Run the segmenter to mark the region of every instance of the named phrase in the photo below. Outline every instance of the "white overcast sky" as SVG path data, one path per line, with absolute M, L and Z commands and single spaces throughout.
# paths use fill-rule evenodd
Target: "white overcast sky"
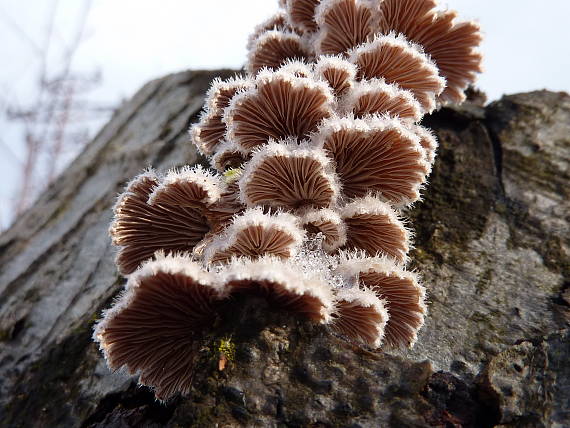
M 91 99 L 103 105 L 116 105 L 120 100 L 131 96 L 148 80 L 185 69 L 241 68 L 246 56 L 245 46 L 248 35 L 255 25 L 271 15 L 277 9 L 277 0 L 94 0 L 88 17 L 85 38 L 74 60 L 73 69 L 89 71 L 99 67 L 103 74 L 102 84 L 89 95 Z M 493 101 L 505 93 L 513 93 L 545 88 L 570 92 L 570 0 L 447 0 L 439 3 L 459 11 L 462 18 L 479 20 L 484 32 L 485 73 L 480 77 L 478 84 Z M 0 106 L 17 102 L 23 104 L 34 96 L 38 65 L 36 50 L 42 46 L 48 14 L 52 4 L 57 2 L 54 41 L 62 46 L 68 43 L 81 11 L 82 0 L 0 0 Z M 0 117 L 0 168 L 4 174 L 0 191 L 0 225 L 7 223 L 10 198 L 16 190 L 20 172 L 19 166 L 24 154 L 20 141 L 21 130 Z M 60 61 L 58 52 L 53 52 L 50 61 Z

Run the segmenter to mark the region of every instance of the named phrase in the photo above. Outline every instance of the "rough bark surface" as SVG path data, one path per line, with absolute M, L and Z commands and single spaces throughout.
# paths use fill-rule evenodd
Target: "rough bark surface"
M 225 332 L 237 349 L 235 359 L 220 373 L 215 338 L 204 346 L 199 360 L 194 394 L 162 404 L 155 401 L 148 389 L 136 387 L 136 378 L 109 372 L 91 336 L 92 324 L 124 283 L 113 264 L 114 252 L 107 234 L 113 202 L 125 183 L 149 164 L 160 170 L 202 161 L 188 142 L 187 127 L 196 120 L 209 84 L 215 76 L 229 77 L 231 71 L 178 73 L 149 83 L 122 107 L 86 150 L 22 217 L 0 237 L 0 425 L 11 427 L 180 427 L 195 426 L 428 427 L 558 427 L 570 425 L 570 370 L 569 359 L 570 283 L 570 96 L 561 93 L 539 92 L 509 96 L 484 108 L 471 102 L 458 109 L 443 109 L 424 121 L 437 131 L 441 147 L 424 201 L 410 211 L 416 234 L 412 257 L 429 290 L 429 317 L 414 350 L 369 352 L 331 335 L 325 329 L 300 324 L 280 314 L 268 314 L 257 302 L 227 315 L 239 328 Z

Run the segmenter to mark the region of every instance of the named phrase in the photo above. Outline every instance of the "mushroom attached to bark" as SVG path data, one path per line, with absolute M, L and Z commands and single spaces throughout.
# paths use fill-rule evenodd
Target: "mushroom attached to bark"
M 328 82 L 336 96 L 342 95 L 353 86 L 357 71 L 355 65 L 339 56 L 320 56 L 315 65 L 315 75 L 320 78 Z
M 234 142 L 222 142 L 217 149 L 216 153 L 212 156 L 211 161 L 212 166 L 221 172 L 231 169 L 240 168 L 243 164 L 249 160 L 249 156 L 242 153 Z
M 266 256 L 253 261 L 245 259 L 234 260 L 223 274 L 226 290 L 233 296 L 240 295 L 250 295 L 264 298 L 276 309 L 288 311 L 316 323 L 326 323 L 330 321 L 333 302 L 333 297 L 331 287 L 317 276 L 312 277 L 302 273 L 291 264 L 272 257 Z
M 371 192 L 378 193 L 391 204 L 400 207 L 408 205 L 419 199 L 421 186 L 425 181 L 430 169 L 425 152 L 419 142 L 419 138 L 396 120 L 372 116 L 362 119 L 342 118 L 344 119 L 332 118 L 324 121 L 313 141 L 317 147 L 322 147 L 334 161 L 341 183 L 344 195 L 350 198 L 361 197 Z
M 418 125 L 413 124 L 409 125 L 409 129 L 414 133 L 420 138 L 420 144 L 426 152 L 427 160 L 432 166 L 434 163 L 438 146 L 438 142 L 436 137 L 434 133 L 431 129 Z
M 292 73 L 281 70 L 276 72 L 264 71 L 259 73 L 256 79 L 256 87 L 242 93 L 234 97 L 224 116 L 224 120 L 228 127 L 227 139 L 236 143 L 244 153 L 248 153 L 255 148 L 267 143 L 271 139 L 278 139 L 292 137 L 303 139 L 316 130 L 322 119 L 332 115 L 333 94 L 329 86 L 324 82 L 316 81 L 310 78 L 300 77 Z
M 158 256 L 157 260 L 146 263 L 129 278 L 125 291 L 111 309 L 104 312 L 104 316 L 95 327 L 94 340 L 98 342 L 110 368 L 114 370 L 125 367 L 130 374 L 140 373 L 139 383 L 152 387 L 158 399 L 165 400 L 178 393 L 186 394 L 190 392 L 195 360 L 198 350 L 197 340 L 214 325 L 216 318 L 216 309 L 226 295 L 222 288 L 213 284 L 213 276 L 201 270 L 198 264 L 182 256 Z
M 343 288 L 336 292 L 335 301 L 335 309 L 332 316 L 331 328 L 338 333 L 349 338 L 365 344 L 373 348 L 379 348 L 384 337 L 385 328 L 389 318 L 384 302 L 371 290 L 367 288 L 354 287 L 350 288 Z
M 288 19 L 290 23 L 294 28 L 302 33 L 310 33 L 316 31 L 317 27 L 315 20 L 315 10 L 321 0 L 287 0 L 285 3 Z
M 122 274 L 130 274 L 144 261 L 152 257 L 156 251 L 161 250 L 168 252 L 191 251 L 205 236 L 210 230 L 210 223 L 204 214 L 207 207 L 218 199 L 224 186 L 220 179 L 198 167 L 194 169 L 184 169 L 179 172 L 171 171 L 163 181 L 152 171 L 141 174 L 129 183 L 125 191 L 119 198 L 114 208 L 115 217 L 109 231 L 115 245 L 119 246 L 116 262 Z
M 234 257 L 243 257 L 256 258 L 266 255 L 272 255 L 276 257 L 285 259 L 293 256 L 304 239 L 304 231 L 298 227 L 296 217 L 287 213 L 265 214 L 261 208 L 247 210 L 241 215 L 236 217 L 226 230 L 215 238 L 205 251 L 204 256 L 206 263 L 226 263 Z
M 347 256 L 340 264 L 337 271 L 344 276 L 353 280 L 357 279 L 359 285 L 369 288 L 376 293 L 377 297 L 383 300 L 388 311 L 389 317 L 385 330 L 384 342 L 393 347 L 412 347 L 417 339 L 418 332 L 423 325 L 427 309 L 425 302 L 425 289 L 419 282 L 417 275 L 405 270 L 388 259 L 375 257 L 371 258 L 359 256 Z
M 350 55 L 350 61 L 358 66 L 358 74 L 357 78 L 362 79 L 383 78 L 387 83 L 396 84 L 401 88 L 411 91 L 422 106 L 425 112 L 432 112 L 436 107 L 435 98 L 445 89 L 445 79 L 440 76 L 437 67 L 422 50 L 420 46 L 411 43 L 402 36 L 388 35 L 376 36 L 373 40 L 354 49 Z
M 249 36 L 247 44 L 247 50 L 251 51 L 255 45 L 256 40 L 262 35 L 269 31 L 276 30 L 284 32 L 293 32 L 293 28 L 289 25 L 287 13 L 284 11 L 279 11 L 255 27 L 253 32 Z
M 288 60 L 295 60 L 309 59 L 312 57 L 312 53 L 300 36 L 292 32 L 276 30 L 270 30 L 257 37 L 254 41 L 248 56 L 248 61 L 246 66 L 249 73 L 255 75 L 261 70 L 266 68 L 275 70 Z
M 423 113 L 421 105 L 410 91 L 402 89 L 394 84 L 388 84 L 382 79 L 374 79 L 357 82 L 345 95 L 342 100 L 342 108 L 345 112 L 354 114 L 357 117 L 374 114 L 385 114 L 403 121 L 410 122 L 416 122 L 422 119 Z
M 376 6 L 373 1 L 359 0 L 322 0 L 316 11 L 315 19 L 319 27 L 316 40 L 316 50 L 318 54 L 330 54 L 334 55 L 344 53 L 353 48 L 365 42 L 371 38 L 377 29 L 377 15 Z
M 440 73 L 447 81 L 447 87 L 439 97 L 440 102 L 462 103 L 465 99 L 464 90 L 475 81 L 478 73 L 482 71 L 482 56 L 478 49 L 482 39 L 479 25 L 474 22 L 462 22 L 456 20 L 457 12 L 450 10 L 438 12 L 434 9 L 437 5 L 436 0 L 385 0 L 380 3 L 380 31 L 384 33 L 394 32 L 404 34 L 406 38 L 422 46 L 424 50 L 436 64 Z
M 212 155 L 223 141 L 226 131 L 226 125 L 222 121 L 223 112 L 225 108 L 229 106 L 231 100 L 236 93 L 252 87 L 254 82 L 250 79 L 236 77 L 224 81 L 220 79 L 215 79 L 207 93 L 206 97 L 204 110 L 198 123 L 192 126 L 190 131 L 193 143 L 195 144 L 201 153 L 207 156 Z
M 306 231 L 310 234 L 322 233 L 323 237 L 322 245 L 324 250 L 331 253 L 346 244 L 347 236 L 345 223 L 337 212 L 331 209 L 323 208 L 325 209 L 311 209 L 301 215 L 301 221 Z
M 394 210 L 386 203 L 372 196 L 357 199 L 342 208 L 341 215 L 346 226 L 347 241 L 345 247 L 350 250 L 363 250 L 370 256 L 382 255 L 393 259 L 398 263 L 405 264 L 407 260 L 407 254 L 409 250 L 409 232 Z
M 292 210 L 304 208 L 328 208 L 336 201 L 339 191 L 336 176 L 332 170 L 330 160 L 321 149 L 313 148 L 303 145 L 299 145 L 294 141 L 277 143 L 273 142 L 256 151 L 251 160 L 246 166 L 243 174 L 239 181 L 240 191 L 240 196 L 244 204 L 250 207 L 257 206 L 262 206 Z
M 148 198 L 148 205 L 154 205 L 177 206 L 186 207 L 201 207 L 213 204 L 218 201 L 222 193 L 225 189 L 225 185 L 219 176 L 213 174 L 204 169 L 200 165 L 196 167 L 187 167 L 177 170 L 170 170 L 155 188 Z

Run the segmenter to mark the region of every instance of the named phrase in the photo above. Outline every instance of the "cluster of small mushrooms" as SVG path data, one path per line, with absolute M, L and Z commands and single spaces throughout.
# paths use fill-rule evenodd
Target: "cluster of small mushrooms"
M 228 298 L 251 295 L 266 299 L 269 305 L 315 323 L 326 324 L 337 335 L 371 348 L 413 346 L 426 315 L 425 290 L 415 273 L 406 270 L 411 237 L 401 212 L 419 199 L 436 156 L 437 141 L 432 132 L 419 124 L 423 115 L 447 103 L 461 103 L 480 69 L 480 32 L 477 23 L 457 21 L 455 11 L 438 11 L 436 0 L 280 0 L 281 10 L 256 29 L 248 44 L 249 52 L 246 75 L 212 82 L 200 121 L 190 129 L 192 140 L 202 154 L 211 158 L 212 170 L 190 166 L 162 174 L 149 170 L 133 179 L 116 203 L 110 234 L 118 249 L 117 266 L 128 279 L 123 293 L 95 327 L 95 335 L 110 367 L 140 374 L 140 383 L 153 387 L 159 400 L 190 391 L 196 340 L 215 323 Z

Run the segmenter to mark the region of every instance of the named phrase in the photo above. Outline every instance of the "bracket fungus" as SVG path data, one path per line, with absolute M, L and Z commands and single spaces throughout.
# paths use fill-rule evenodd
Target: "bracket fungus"
M 265 255 L 271 255 L 283 258 L 290 258 L 303 241 L 304 233 L 297 224 L 297 217 L 287 213 L 278 213 L 274 215 L 266 214 L 260 209 L 249 209 L 242 214 L 234 218 L 230 225 L 220 234 L 215 237 L 204 252 L 204 258 L 207 263 L 229 262 L 232 257 L 244 257 L 255 258 Z
M 410 347 L 416 342 L 427 312 L 426 291 L 417 274 L 406 269 L 412 232 L 401 211 L 420 199 L 436 157 L 437 139 L 430 130 L 420 125 L 423 115 L 447 103 L 464 101 L 464 91 L 481 70 L 480 31 L 475 23 L 458 21 L 455 11 L 438 11 L 436 0 L 280 0 L 281 11 L 256 27 L 248 42 L 247 75 L 212 82 L 201 118 L 190 130 L 191 140 L 199 152 L 209 157 L 214 171 L 187 167 L 162 174 L 149 170 L 134 178 L 118 199 L 109 233 L 118 249 L 116 264 L 127 280 L 123 292 L 95 327 L 94 340 L 98 342 L 111 369 L 140 374 L 139 383 L 152 387 L 160 400 L 191 392 L 198 351 L 240 325 L 223 326 L 235 306 L 263 298 L 269 307 L 330 330 L 337 336 L 371 349 Z

